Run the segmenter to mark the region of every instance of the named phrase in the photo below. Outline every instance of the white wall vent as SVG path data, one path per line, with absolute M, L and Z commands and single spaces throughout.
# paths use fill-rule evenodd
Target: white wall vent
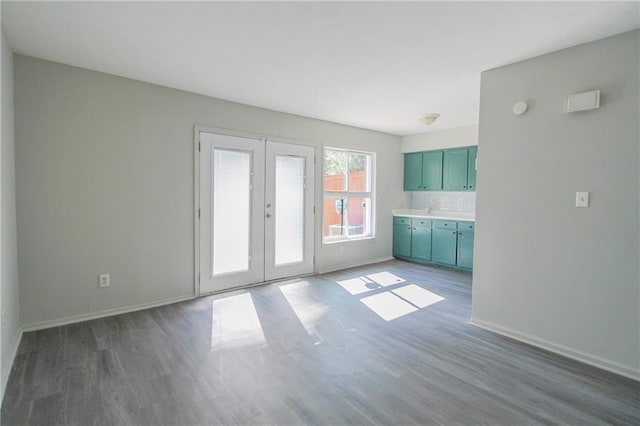
M 581 111 L 599 108 L 600 100 L 600 90 L 595 90 L 593 91 L 585 92 L 569 95 L 566 97 L 565 112 L 572 112 Z

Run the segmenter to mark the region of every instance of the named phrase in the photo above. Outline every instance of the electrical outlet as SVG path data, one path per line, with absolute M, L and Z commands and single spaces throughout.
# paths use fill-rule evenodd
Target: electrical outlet
M 98 276 L 99 282 L 99 287 L 102 288 L 110 287 L 110 274 L 101 274 Z
M 589 192 L 576 192 L 576 207 L 580 207 L 585 208 L 589 207 Z

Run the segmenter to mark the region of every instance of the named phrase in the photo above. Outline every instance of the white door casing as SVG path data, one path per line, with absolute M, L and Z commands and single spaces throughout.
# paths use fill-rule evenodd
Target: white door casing
M 259 138 L 234 136 L 196 130 L 197 144 L 198 181 L 197 220 L 196 232 L 198 259 L 196 270 L 199 275 L 197 293 L 201 295 L 276 279 L 312 273 L 314 269 L 314 161 L 315 151 L 313 147 L 263 140 Z

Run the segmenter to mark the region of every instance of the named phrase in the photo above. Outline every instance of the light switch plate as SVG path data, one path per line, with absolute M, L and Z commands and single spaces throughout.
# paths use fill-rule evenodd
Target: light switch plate
M 585 208 L 589 207 L 589 192 L 576 192 L 576 207 L 580 207 Z

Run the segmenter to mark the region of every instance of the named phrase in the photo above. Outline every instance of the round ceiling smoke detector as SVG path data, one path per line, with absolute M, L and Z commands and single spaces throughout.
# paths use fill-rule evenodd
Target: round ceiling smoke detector
M 432 124 L 439 118 L 440 114 L 434 113 L 429 113 L 431 114 L 426 114 L 420 117 L 419 121 L 427 126 Z
M 525 113 L 527 111 L 528 107 L 527 103 L 521 101 L 516 103 L 515 103 L 513 107 L 513 113 L 517 115 L 521 115 Z

